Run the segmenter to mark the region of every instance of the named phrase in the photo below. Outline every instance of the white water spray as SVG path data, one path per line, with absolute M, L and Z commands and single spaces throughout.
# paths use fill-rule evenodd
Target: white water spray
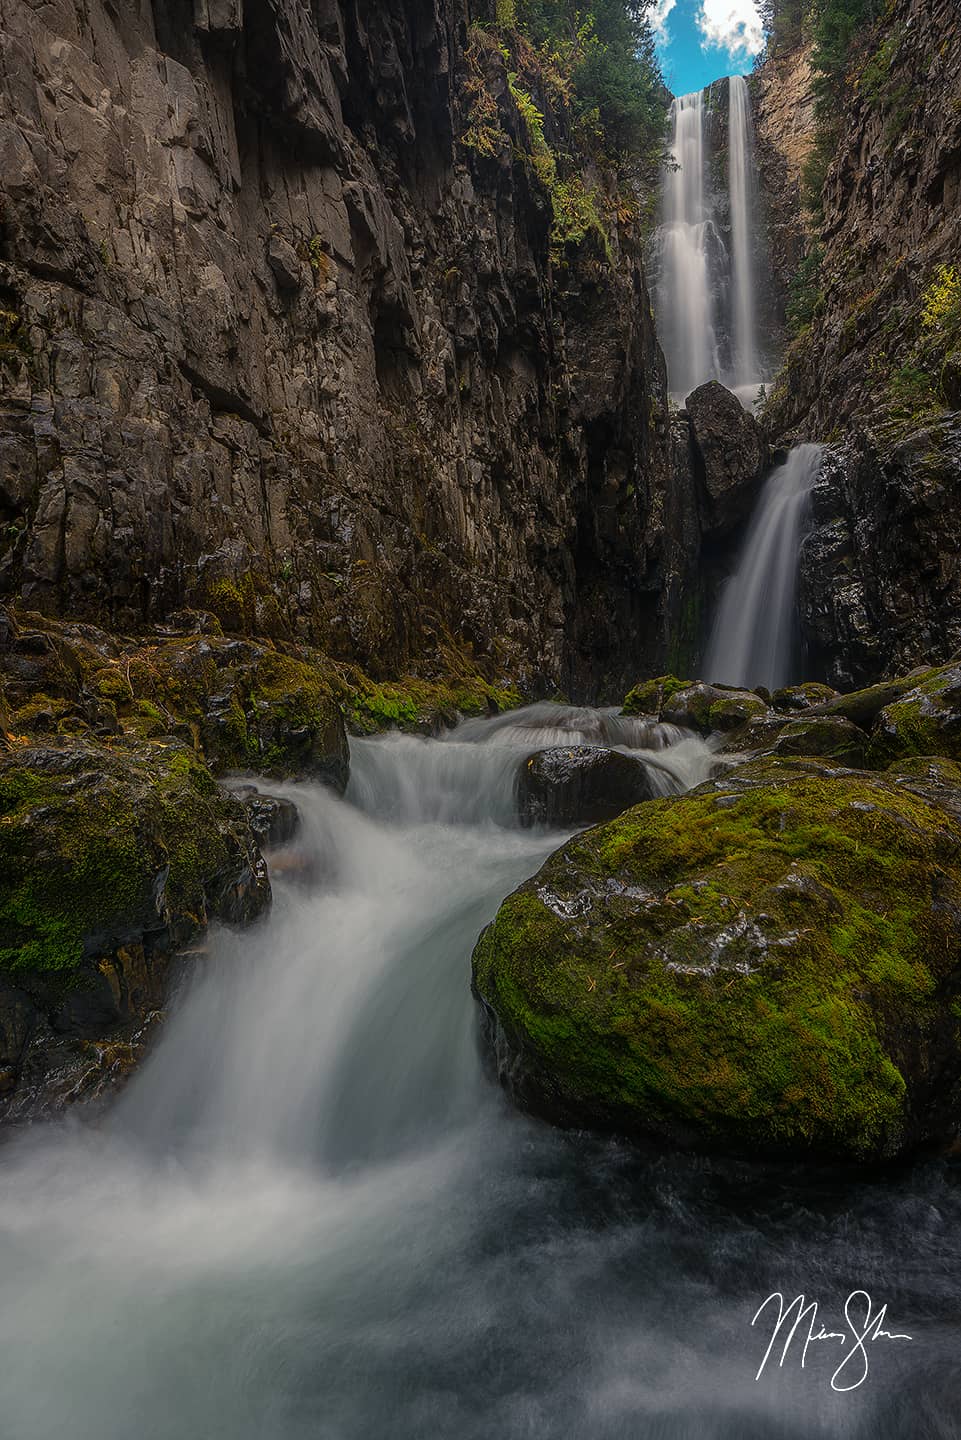
M 714 322 L 712 284 L 712 256 L 722 247 L 707 201 L 705 182 L 704 123 L 704 97 L 701 91 L 674 99 L 670 112 L 671 144 L 663 179 L 662 220 L 656 242 L 659 279 L 657 290 L 658 327 L 667 361 L 671 392 L 682 399 L 706 380 L 719 377 L 720 370 Z
M 716 682 L 749 687 L 764 686 L 772 690 L 791 682 L 798 649 L 797 580 L 800 547 L 810 494 L 821 466 L 822 447 L 807 443 L 792 450 L 784 464 L 776 468 L 767 481 L 746 537 L 738 567 L 724 589 L 704 668 L 705 677 Z
M 731 76 L 729 80 L 729 192 L 732 244 L 732 336 L 734 389 L 751 386 L 756 390 L 760 383 L 758 368 L 756 324 L 756 280 L 753 258 L 756 199 L 753 166 L 753 137 L 748 86 L 743 76 Z

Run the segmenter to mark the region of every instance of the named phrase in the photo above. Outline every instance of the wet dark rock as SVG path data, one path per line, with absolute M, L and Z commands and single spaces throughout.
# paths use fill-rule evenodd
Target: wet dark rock
M 560 1123 L 663 1136 L 671 1143 L 750 1154 L 811 1155 L 857 1161 L 890 1159 L 927 1143 L 953 1140 L 961 1112 L 961 1050 L 956 998 L 961 980 L 961 821 L 949 808 L 909 789 L 910 780 L 849 769 L 824 759 L 768 757 L 736 768 L 686 796 L 651 801 L 569 841 L 504 903 L 474 950 L 473 972 L 495 1065 L 520 1104 Z
M 769 456 L 767 442 L 757 421 L 743 407 L 737 397 L 715 380 L 698 387 L 687 399 L 686 408 L 690 423 L 696 470 L 702 482 L 707 502 L 703 525 L 704 535 L 717 536 L 728 534 L 743 524 L 751 512 Z
M 522 762 L 518 770 L 516 791 L 519 812 L 523 823 L 563 827 L 591 823 L 610 818 L 656 794 L 647 764 L 618 751 L 582 745 L 544 750 Z
M 901 440 L 888 444 L 860 433 L 843 448 L 829 450 L 814 494 L 815 529 L 802 546 L 799 574 L 799 606 L 808 673 L 822 675 L 836 688 L 847 692 L 870 684 L 883 674 L 946 660 L 961 649 L 961 572 L 956 562 L 956 539 L 952 517 L 961 501 L 961 416 L 948 415 Z
M 261 849 L 286 845 L 295 837 L 301 818 L 296 805 L 289 799 L 262 792 L 256 786 L 237 786 L 230 791 L 244 806 L 255 841 Z
M 837 692 L 830 687 L 819 683 L 809 682 L 786 687 L 774 692 L 770 699 L 770 703 L 775 710 L 787 713 L 805 711 L 824 704 L 836 698 Z

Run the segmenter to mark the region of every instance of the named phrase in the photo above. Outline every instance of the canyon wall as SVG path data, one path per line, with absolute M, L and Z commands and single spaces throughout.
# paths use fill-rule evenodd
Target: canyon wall
M 815 125 L 810 43 L 804 43 L 770 55 L 754 74 L 750 82 L 754 116 L 759 185 L 764 201 L 763 212 L 768 254 L 777 296 L 780 301 L 778 317 L 782 343 L 784 334 L 786 296 L 803 259 L 808 237 L 808 226 L 802 202 L 802 177 L 811 149 Z
M 953 519 L 961 497 L 961 84 L 961 12 L 954 0 L 893 0 L 877 24 L 856 36 L 847 78 L 848 96 L 840 112 L 840 142 L 823 185 L 823 217 L 808 221 L 807 260 L 793 281 L 806 310 L 763 415 L 772 442 L 827 441 L 833 447 L 814 501 L 817 527 L 802 555 L 801 604 L 810 675 L 848 687 L 915 664 L 945 659 L 961 650 L 961 575 Z M 774 195 L 789 195 L 792 144 L 800 169 L 815 137 L 801 50 L 766 63 L 759 78 L 759 134 L 784 161 L 780 181 L 769 166 Z M 801 226 L 790 241 L 796 256 Z
M 228 630 L 302 639 L 381 674 L 437 666 L 450 648 L 535 690 L 593 694 L 662 662 L 681 567 L 663 367 L 645 286 L 636 221 L 614 213 L 606 230 L 557 247 L 548 195 L 536 172 L 502 52 L 482 27 L 494 7 L 460 0 L 391 0 L 383 5 L 287 0 L 139 0 L 136 4 L 0 1 L 3 56 L 0 74 L 0 593 L 30 608 L 138 631 L 189 607 L 213 612 Z M 466 145 L 479 96 L 493 98 L 500 141 L 492 147 Z

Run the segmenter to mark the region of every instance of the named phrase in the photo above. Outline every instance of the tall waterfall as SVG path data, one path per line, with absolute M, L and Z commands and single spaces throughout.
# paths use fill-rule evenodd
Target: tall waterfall
M 706 380 L 719 377 L 720 369 L 713 319 L 712 254 L 722 248 L 706 197 L 704 142 L 704 95 L 701 91 L 674 99 L 670 111 L 671 139 L 669 158 L 664 171 L 662 204 L 663 222 L 658 232 L 657 283 L 658 326 L 668 365 L 671 392 L 683 397 Z
M 758 384 L 755 287 L 756 283 L 753 260 L 753 225 L 755 193 L 753 165 L 753 138 L 748 89 L 743 76 L 731 76 L 729 80 L 729 190 L 732 244 L 733 315 L 733 373 L 735 388 Z
M 740 75 L 728 79 L 728 103 L 726 186 L 712 165 L 712 144 L 723 149 L 723 131 L 718 134 L 719 90 L 715 88 L 675 98 L 670 111 L 671 139 L 662 177 L 661 218 L 651 255 L 658 329 L 667 362 L 670 391 L 680 403 L 698 385 L 715 378 L 735 391 L 746 405 L 754 402 L 762 377 L 758 324 L 757 281 L 757 194 L 754 179 L 753 132 L 747 83 Z
M 796 603 L 799 553 L 810 494 L 820 469 L 822 450 L 818 445 L 804 444 L 791 451 L 785 463 L 777 468 L 768 479 L 744 543 L 738 568 L 725 585 L 704 668 L 705 677 L 716 682 L 753 687 L 761 685 L 773 690 L 794 680 L 793 668 L 797 661 L 799 639 Z

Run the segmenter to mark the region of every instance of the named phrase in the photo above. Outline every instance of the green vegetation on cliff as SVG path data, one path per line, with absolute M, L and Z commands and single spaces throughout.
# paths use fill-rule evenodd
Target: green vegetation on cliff
M 505 77 L 524 141 L 513 151 L 528 163 L 537 182 L 547 191 L 553 216 L 552 237 L 555 257 L 562 258 L 565 245 L 580 245 L 593 235 L 602 254 L 611 259 L 611 239 L 618 226 L 647 222 L 656 200 L 656 175 L 666 131 L 666 95 L 654 52 L 653 37 L 644 10 L 621 0 L 595 0 L 588 8 L 533 0 L 497 0 L 494 26 L 474 24 L 467 53 L 466 122 L 461 144 L 490 160 L 510 152 L 511 142 L 499 92 Z

